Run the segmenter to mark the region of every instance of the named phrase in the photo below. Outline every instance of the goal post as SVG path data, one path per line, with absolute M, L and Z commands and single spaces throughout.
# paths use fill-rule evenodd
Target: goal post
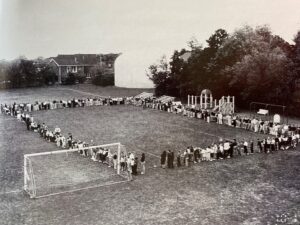
M 32 169 L 32 164 L 30 159 L 25 156 L 24 157 L 24 191 L 26 192 L 32 197 L 36 196 L 35 180 L 34 175 Z
M 60 193 L 69 192 L 103 186 L 110 185 L 115 183 L 127 181 L 127 174 L 125 171 L 121 171 L 121 157 L 127 157 L 126 147 L 119 143 L 108 144 L 63 150 L 51 151 L 28 154 L 24 154 L 24 191 L 32 198 L 44 197 Z

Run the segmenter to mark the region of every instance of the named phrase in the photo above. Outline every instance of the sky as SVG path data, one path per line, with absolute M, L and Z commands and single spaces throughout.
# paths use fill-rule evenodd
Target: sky
M 150 64 L 157 62 L 163 54 L 169 57 L 175 49 L 187 48 L 187 43 L 193 36 L 201 43 L 205 45 L 205 41 L 216 29 L 223 28 L 230 33 L 241 26 L 249 25 L 254 27 L 260 25 L 269 25 L 274 34 L 279 35 L 292 44 L 295 33 L 300 30 L 300 0 L 154 0 L 0 0 L 0 58 L 9 60 L 22 56 L 29 58 L 35 58 L 39 56 L 48 57 L 60 54 L 91 53 L 123 53 L 116 61 L 116 85 L 127 87 L 151 87 L 152 83 L 147 78 L 146 71 Z

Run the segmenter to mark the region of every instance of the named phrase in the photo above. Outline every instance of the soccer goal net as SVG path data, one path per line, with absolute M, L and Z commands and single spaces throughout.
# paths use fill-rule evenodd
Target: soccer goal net
M 24 155 L 24 190 L 32 198 L 38 198 L 76 191 L 111 185 L 128 181 L 127 180 L 127 172 L 122 166 L 122 162 L 126 161 L 127 155 L 126 148 L 119 143 L 110 144 L 65 150 L 61 150 L 29 154 Z

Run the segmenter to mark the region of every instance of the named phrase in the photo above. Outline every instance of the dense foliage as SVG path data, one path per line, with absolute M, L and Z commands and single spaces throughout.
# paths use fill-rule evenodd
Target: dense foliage
M 107 73 L 103 67 L 99 65 L 97 65 L 92 68 L 91 69 L 91 74 L 93 74 L 92 81 L 92 82 L 94 85 L 105 86 L 113 86 L 114 84 L 114 74 L 111 74 Z
M 287 104 L 292 103 L 295 90 L 295 81 L 300 78 L 300 31 L 295 38 L 295 44 L 290 44 L 280 37 L 273 34 L 267 26 L 254 28 L 247 26 L 237 30 L 231 34 L 222 29 L 218 30 L 207 39 L 207 47 L 203 48 L 195 39 L 189 42 L 190 50 L 183 49 L 180 51 L 175 51 L 168 63 L 165 57 L 157 64 L 154 64 L 149 67 L 148 77 L 152 80 L 155 86 L 155 90 L 158 95 L 167 94 L 179 97 L 185 99 L 188 94 L 199 95 L 202 89 L 208 88 L 213 91 L 214 97 L 218 98 L 224 95 L 233 95 L 237 97 L 239 106 L 246 106 L 253 101 L 282 104 Z M 186 60 L 181 57 L 185 52 L 190 52 L 191 56 Z
M 57 77 L 53 70 L 48 66 L 48 64 L 41 59 L 31 60 L 21 57 L 17 59 L 10 62 L 4 61 L 0 61 L 0 88 L 15 88 L 30 87 L 34 87 L 52 84 L 56 83 Z

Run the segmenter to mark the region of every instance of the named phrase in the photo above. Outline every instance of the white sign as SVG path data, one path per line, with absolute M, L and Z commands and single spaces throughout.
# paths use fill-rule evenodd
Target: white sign
M 276 123 L 280 123 L 281 119 L 281 118 L 279 114 L 275 114 L 273 118 L 273 122 Z

